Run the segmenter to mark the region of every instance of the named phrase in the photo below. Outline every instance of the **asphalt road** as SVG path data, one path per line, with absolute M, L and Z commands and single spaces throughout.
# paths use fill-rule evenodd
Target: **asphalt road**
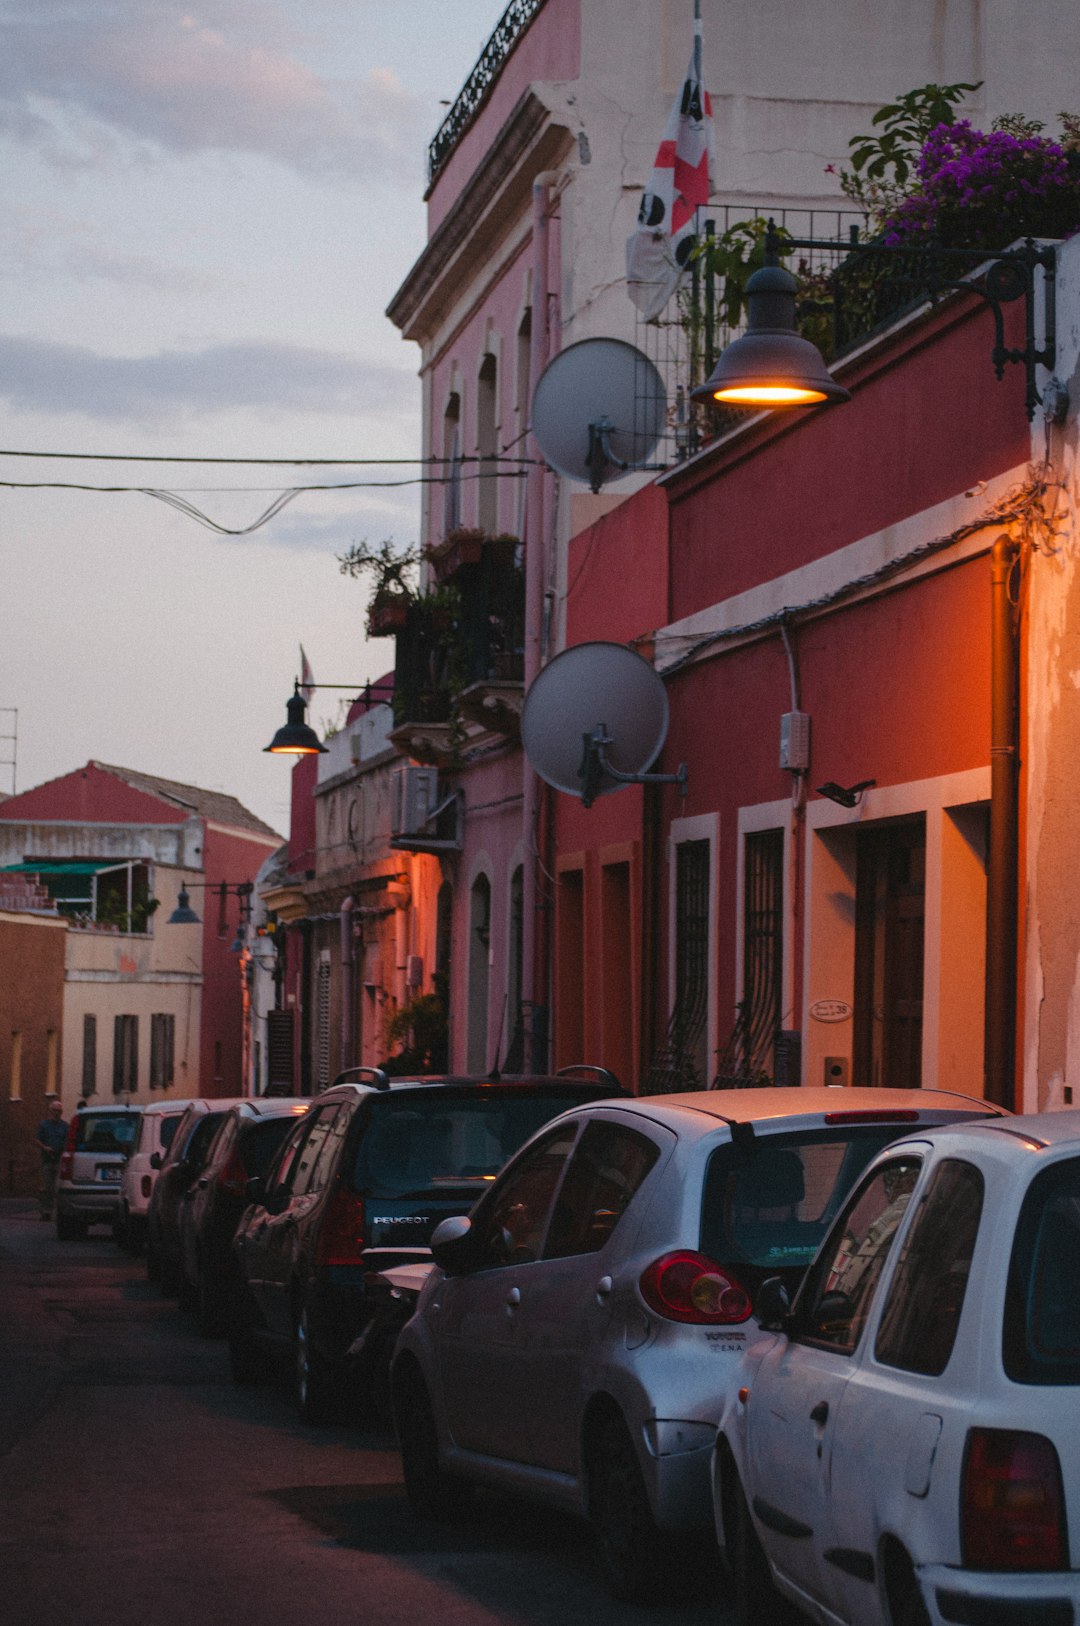
M 192 1324 L 99 1229 L 85 1242 L 61 1244 L 29 1203 L 3 1199 L 0 1203 L 0 1617 L 7 1626 L 192 1626 L 260 1620 L 276 1626 L 466 1626 L 628 1626 L 725 1626 L 713 1571 L 704 1561 L 697 1596 L 669 1607 L 633 1609 L 613 1602 L 595 1572 L 588 1534 L 573 1521 L 501 1499 L 477 1499 L 475 1514 L 449 1526 L 418 1524 L 408 1510 L 392 1435 L 359 1424 L 312 1431 L 296 1423 L 288 1395 L 272 1386 L 240 1391 L 230 1381 L 224 1345 L 202 1339 Z

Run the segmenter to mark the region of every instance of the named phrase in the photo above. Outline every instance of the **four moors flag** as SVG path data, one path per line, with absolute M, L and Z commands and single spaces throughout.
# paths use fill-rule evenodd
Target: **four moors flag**
M 648 321 L 659 315 L 677 287 L 697 238 L 699 209 L 707 205 L 711 189 L 712 123 L 711 103 L 702 81 L 700 0 L 695 5 L 693 56 L 683 86 L 673 107 L 656 158 L 652 179 L 642 197 L 637 227 L 626 243 L 628 294 Z

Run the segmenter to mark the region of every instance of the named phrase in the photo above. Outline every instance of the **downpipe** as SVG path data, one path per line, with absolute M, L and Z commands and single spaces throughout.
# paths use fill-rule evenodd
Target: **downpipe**
M 997 538 L 991 550 L 991 786 L 987 900 L 985 1062 L 985 1099 L 1009 1110 L 1015 1110 L 1016 1010 L 1018 983 L 1018 746 L 1019 712 L 1018 611 L 1010 599 L 1009 583 L 1020 545 L 1005 533 Z

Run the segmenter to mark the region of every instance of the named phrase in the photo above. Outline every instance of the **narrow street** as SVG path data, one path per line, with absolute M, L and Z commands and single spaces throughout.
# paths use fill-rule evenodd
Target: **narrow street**
M 5 1200 L 0 1208 L 0 1606 L 10 1626 L 185 1626 L 246 1617 L 291 1626 L 433 1622 L 446 1626 L 512 1621 L 520 1626 L 623 1626 L 629 1616 L 660 1626 L 721 1626 L 727 1615 L 704 1597 L 668 1608 L 632 1609 L 611 1600 L 594 1570 L 588 1532 L 568 1520 L 494 1499 L 480 1499 L 474 1517 L 446 1528 L 416 1524 L 405 1501 L 397 1453 L 389 1433 L 359 1426 L 310 1431 L 296 1424 L 287 1394 L 272 1387 L 238 1391 L 230 1381 L 224 1344 L 202 1340 L 188 1318 L 146 1281 L 142 1262 L 130 1260 L 100 1228 L 85 1242 L 61 1244 L 30 1202 Z

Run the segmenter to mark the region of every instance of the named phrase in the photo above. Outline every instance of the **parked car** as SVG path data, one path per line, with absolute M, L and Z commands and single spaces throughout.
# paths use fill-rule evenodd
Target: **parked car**
M 717 1453 L 716 1496 L 720 1534 L 734 1567 L 741 1622 L 773 1626 L 786 1599 L 818 1622 L 857 1621 L 862 1626 L 937 1626 L 944 1622 L 1063 1623 L 1080 1620 L 1080 1464 L 1076 1422 L 1080 1391 L 1080 1117 L 1067 1111 L 943 1129 L 898 1142 L 872 1164 L 842 1209 L 791 1307 L 779 1282 L 766 1284 L 761 1297 L 766 1334 L 745 1357 L 725 1409 Z
M 242 1098 L 217 1099 L 201 1098 L 189 1104 L 174 1132 L 169 1148 L 163 1155 L 154 1153 L 150 1165 L 157 1168 L 158 1177 L 153 1187 L 147 1211 L 146 1248 L 146 1271 L 149 1280 L 158 1282 L 165 1293 L 179 1293 L 182 1281 L 179 1226 L 180 1205 L 186 1193 L 202 1171 L 214 1136 L 228 1110 Z
M 162 1099 L 150 1103 L 142 1108 L 133 1147 L 121 1174 L 117 1226 L 119 1244 L 132 1253 L 141 1251 L 146 1235 L 146 1218 L 157 1169 L 152 1162 L 155 1152 L 161 1157 L 167 1151 L 184 1111 L 191 1103 L 189 1099 Z
M 879 1148 L 914 1127 L 974 1117 L 995 1109 L 963 1096 L 927 1091 L 766 1088 L 627 1099 L 578 1107 L 551 1123 L 519 1152 L 468 1217 L 444 1221 L 431 1238 L 435 1264 L 412 1318 L 399 1335 L 392 1371 L 393 1404 L 409 1501 L 422 1517 L 451 1513 L 474 1484 L 523 1493 L 590 1519 L 609 1586 L 621 1598 L 653 1599 L 667 1589 L 683 1560 L 691 1565 L 712 1522 L 710 1472 L 721 1406 L 742 1350 L 759 1335 L 752 1299 L 764 1277 L 779 1274 L 793 1291 L 852 1183 Z
M 178 1208 L 179 1242 L 182 1275 L 181 1298 L 193 1306 L 201 1330 L 208 1335 L 221 1330 L 230 1291 L 236 1288 L 236 1271 L 231 1242 L 248 1200 L 248 1180 L 264 1175 L 292 1124 L 310 1106 L 306 1098 L 250 1098 L 232 1107 L 221 1120 L 208 1149 L 206 1161 L 200 1173 L 182 1194 Z
M 379 1299 L 369 1278 L 386 1267 L 430 1259 L 429 1236 L 441 1217 L 466 1212 L 512 1152 L 542 1124 L 571 1105 L 620 1092 L 616 1079 L 599 1069 L 574 1069 L 555 1077 L 473 1077 L 393 1078 L 373 1069 L 356 1069 L 318 1097 L 285 1142 L 265 1181 L 250 1185 L 254 1200 L 238 1226 L 235 1247 L 242 1289 L 230 1318 L 229 1339 L 233 1374 L 240 1383 L 261 1376 L 274 1352 L 291 1356 L 296 1401 L 301 1418 L 312 1423 L 326 1418 L 350 1369 L 356 1398 L 370 1398 L 378 1383 L 369 1351 L 350 1355 Z
M 135 1137 L 142 1111 L 141 1107 L 123 1104 L 80 1106 L 72 1115 L 59 1166 L 55 1207 L 57 1236 L 62 1241 L 86 1236 L 89 1226 L 99 1224 L 116 1225 L 121 1176 Z

